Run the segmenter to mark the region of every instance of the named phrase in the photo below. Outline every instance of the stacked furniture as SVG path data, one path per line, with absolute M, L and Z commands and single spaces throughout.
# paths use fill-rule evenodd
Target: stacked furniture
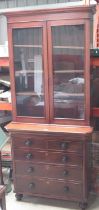
M 3 185 L 0 185 L 0 206 L 2 210 L 6 210 L 6 206 L 5 195 L 5 188 L 7 188 Z
M 6 205 L 5 196 L 6 186 L 5 188 L 3 178 L 2 165 L 2 161 L 1 152 L 3 147 L 4 147 L 8 140 L 8 137 L 7 136 L 1 128 L 0 129 L 0 206 L 2 210 L 6 210 Z
M 92 113 L 91 113 L 93 121 L 94 129 L 92 140 L 92 144 L 93 160 L 93 182 L 92 180 L 93 186 L 93 191 L 98 197 L 99 195 L 99 95 L 97 91 L 98 90 L 99 80 L 99 50 L 98 48 L 94 48 L 92 49 L 91 50 L 91 79 L 91 87 L 92 93 L 91 95 Z M 98 24 L 97 26 L 97 47 L 98 45 Z

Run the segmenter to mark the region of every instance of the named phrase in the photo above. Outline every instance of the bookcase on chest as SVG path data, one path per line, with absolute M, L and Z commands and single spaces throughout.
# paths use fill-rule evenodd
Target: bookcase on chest
M 12 136 L 13 173 L 14 179 L 14 186 L 17 200 L 21 200 L 24 195 L 31 195 L 41 197 L 53 198 L 65 200 L 75 201 L 79 202 L 81 209 L 84 210 L 87 204 L 89 190 L 89 177 L 90 171 L 89 156 L 90 158 L 89 150 L 91 139 L 92 128 L 90 126 L 90 85 L 89 70 L 90 62 L 89 58 L 90 40 L 90 19 L 92 11 L 92 7 L 86 6 L 78 7 L 58 8 L 37 10 L 6 13 L 8 24 L 9 45 L 11 86 L 12 94 L 13 120 L 7 127 Z

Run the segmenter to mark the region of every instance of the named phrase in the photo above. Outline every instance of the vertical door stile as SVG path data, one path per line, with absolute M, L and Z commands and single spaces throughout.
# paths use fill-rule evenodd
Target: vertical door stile
M 89 57 L 90 53 L 90 27 L 88 19 L 85 23 L 85 77 L 87 80 L 85 82 L 85 89 L 86 93 L 85 96 L 86 96 L 85 100 L 85 104 L 86 110 L 85 109 L 86 114 L 85 112 L 86 122 L 87 120 L 89 125 L 90 114 L 90 55 Z M 88 92 L 89 94 L 87 94 Z
M 45 91 L 45 107 L 46 119 L 46 123 L 49 123 L 50 116 L 49 115 L 49 104 L 50 106 L 49 100 L 50 102 L 49 95 L 49 91 L 50 93 L 49 86 L 49 79 L 48 64 L 48 48 L 47 44 L 48 46 L 47 41 L 47 24 L 48 23 L 44 22 L 43 33 L 43 48 L 44 46 L 43 51 L 43 58 L 44 72 L 44 81 L 45 85 L 44 83 Z
M 53 67 L 52 52 L 52 40 L 51 27 L 50 22 L 47 22 L 47 30 L 48 28 L 47 32 L 47 36 L 48 40 L 47 39 L 48 43 L 48 59 L 49 57 L 48 61 L 48 65 L 49 69 L 48 67 L 49 75 L 48 81 L 49 83 L 49 102 L 50 106 L 49 113 L 50 117 L 49 122 L 51 123 L 53 122 L 54 112 L 54 107 L 53 102 L 54 104 L 53 99 Z
M 10 27 L 8 29 L 8 38 L 9 42 L 8 40 L 9 47 L 9 51 L 10 57 L 9 56 L 10 66 L 10 80 L 14 82 L 11 82 L 11 95 L 12 99 L 13 99 L 11 103 L 12 103 L 13 110 L 12 108 L 13 116 L 13 120 L 16 120 L 16 104 L 15 89 L 15 81 L 14 76 L 15 78 L 14 64 L 13 45 L 12 46 L 13 40 L 13 30 L 11 24 Z

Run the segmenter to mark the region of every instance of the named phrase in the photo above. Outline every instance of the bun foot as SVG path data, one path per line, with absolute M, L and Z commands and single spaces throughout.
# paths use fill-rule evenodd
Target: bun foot
M 86 209 L 88 204 L 86 203 L 81 202 L 80 201 L 79 206 L 81 209 L 81 210 L 85 210 Z
M 15 194 L 16 199 L 17 201 L 21 201 L 23 197 L 23 194 Z

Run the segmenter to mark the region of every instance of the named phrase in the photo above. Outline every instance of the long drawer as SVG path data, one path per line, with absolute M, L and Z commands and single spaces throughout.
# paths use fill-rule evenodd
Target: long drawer
M 81 154 L 82 153 L 82 149 L 83 145 L 82 142 L 75 140 L 70 139 L 64 136 L 53 136 L 55 137 L 48 135 L 47 136 L 43 135 L 45 136 L 31 135 L 30 134 L 25 136 L 21 135 L 18 135 L 12 138 L 13 140 L 13 147 L 18 148 L 22 147 L 27 148 L 31 148 L 31 147 L 36 149 L 40 149 L 55 150 L 61 150 L 59 151 L 63 150 L 72 152 L 76 152 Z
M 16 177 L 16 179 L 15 190 L 19 192 L 25 194 L 23 193 L 28 194 L 35 195 L 39 194 L 44 195 L 50 195 L 54 197 L 64 197 L 64 199 L 68 197 L 73 198 L 71 197 L 75 197 L 79 199 L 82 198 L 82 184 L 78 183 L 75 182 L 75 183 L 68 181 L 69 182 L 64 181 L 60 181 L 48 179 L 44 179 L 40 178 L 41 179 L 33 178 L 29 178 L 18 176 L 20 177 Z
M 30 150 L 32 149 L 24 150 L 22 151 L 21 149 L 17 150 L 18 149 L 14 150 L 14 159 L 17 160 L 30 161 L 28 160 L 35 162 L 52 163 L 65 164 L 79 165 L 82 166 L 83 160 L 82 156 L 74 153 L 73 155 L 73 153 L 57 152 L 42 151 Z
M 77 167 L 73 166 L 72 167 L 61 165 L 55 165 L 43 164 L 39 163 L 41 164 L 35 164 L 31 162 L 15 161 L 15 174 L 17 174 L 19 176 L 23 175 L 24 177 L 24 175 L 34 177 L 46 177 L 58 179 L 63 179 L 70 180 L 81 181 L 82 179 L 82 169 L 81 167 Z

